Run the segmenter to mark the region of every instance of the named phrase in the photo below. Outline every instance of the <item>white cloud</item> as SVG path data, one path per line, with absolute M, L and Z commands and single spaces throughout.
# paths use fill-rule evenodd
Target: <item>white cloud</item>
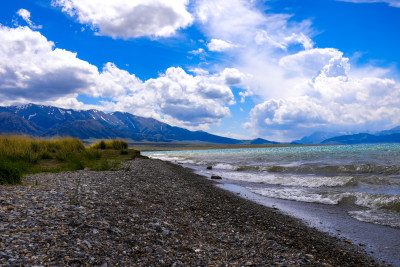
M 136 115 L 149 116 L 150 113 L 152 117 L 177 125 L 188 127 L 192 129 L 206 129 L 207 125 L 217 123 L 223 118 L 230 116 L 230 111 L 227 105 L 234 104 L 234 97 L 229 85 L 233 85 L 227 81 L 242 82 L 236 73 L 236 80 L 232 80 L 234 70 L 226 70 L 218 74 L 211 75 L 205 73 L 194 76 L 190 75 L 180 68 L 171 67 L 167 69 L 166 73 L 155 79 L 150 79 L 144 82 L 139 90 L 133 91 L 122 97 L 115 97 L 114 100 L 117 101 L 118 108 L 125 110 L 134 110 Z
M 221 73 L 225 80 L 225 83 L 228 85 L 238 85 L 243 82 L 243 81 L 246 77 L 246 75 L 238 70 L 239 69 L 231 68 L 226 68 Z
M 244 96 L 257 95 L 265 99 L 293 96 L 293 87 L 305 82 L 292 73 L 292 77 L 288 77 L 290 73 L 284 68 L 279 66 L 278 62 L 281 58 L 290 54 L 293 49 L 312 49 L 313 43 L 309 36 L 312 31 L 309 21 L 295 22 L 289 22 L 291 16 L 286 14 L 275 14 L 262 11 L 256 8 L 254 3 L 242 0 L 198 0 L 195 9 L 197 18 L 205 35 L 211 40 L 229 40 L 230 44 L 234 45 L 236 49 L 219 49 L 228 56 L 231 64 L 242 72 L 252 76 L 245 85 L 246 92 L 240 93 Z M 300 91 L 294 94 L 302 95 Z
M 235 100 L 230 86 L 241 84 L 245 75 L 233 68 L 226 69 L 219 73 L 211 74 L 203 70 L 198 69 L 196 75 L 187 74 L 182 68 L 170 68 L 158 78 L 142 81 L 133 74 L 118 68 L 114 63 L 106 63 L 101 72 L 94 66 L 85 61 L 79 59 L 75 53 L 56 48 L 53 42 L 47 40 L 43 35 L 27 27 L 11 28 L 0 25 L 0 56 L 2 60 L 0 64 L 0 104 L 7 105 L 27 103 L 41 103 L 79 109 L 94 108 L 111 111 L 120 110 L 143 116 L 156 118 L 175 125 L 186 126 L 192 129 L 205 129 L 211 124 L 218 123 L 222 119 L 230 115 L 229 105 L 235 104 Z M 77 100 L 78 95 L 85 95 L 96 98 L 104 98 L 103 105 L 85 105 Z
M 119 69 L 115 64 L 108 62 L 110 63 L 105 64 L 100 75 L 97 80 L 97 90 L 94 94 L 95 97 L 99 96 L 108 98 L 112 98 L 125 95 L 129 93 L 134 92 L 140 89 L 142 85 L 142 81 L 132 74 L 124 70 Z
M 191 71 L 189 72 L 195 73 L 193 74 L 205 76 L 210 74 L 209 71 L 206 70 L 201 68 L 194 68 L 189 70 Z
M 322 68 L 328 64 L 330 60 L 337 58 L 342 59 L 343 53 L 335 49 L 331 48 L 319 49 L 317 48 L 303 51 L 280 58 L 278 67 L 282 67 L 287 73 L 287 75 L 295 76 L 300 76 L 308 78 L 308 79 L 316 77 L 322 69 Z
M 31 18 L 31 14 L 28 10 L 24 9 L 19 9 L 17 13 L 30 27 L 30 28 L 35 29 L 41 29 L 42 27 L 41 25 L 37 26 L 31 21 L 30 16 Z
M 289 141 L 303 136 L 317 130 L 362 132 L 388 128 L 400 124 L 400 119 L 397 115 L 400 111 L 400 86 L 395 80 L 368 76 L 359 77 L 352 75 L 348 59 L 337 55 L 331 58 L 321 69 L 320 73 L 305 86 L 303 96 L 277 100 L 268 100 L 254 107 L 251 113 L 251 121 L 244 126 L 260 134 L 276 140 Z
M 342 52 L 334 48 L 315 48 L 312 40 L 313 30 L 309 20 L 298 22 L 291 20 L 291 16 L 286 14 L 275 14 L 257 9 L 254 2 L 239 0 L 198 0 L 196 8 L 196 16 L 202 24 L 202 29 L 208 39 L 229 40 L 232 44 L 239 45 L 235 49 L 222 51 L 238 71 L 248 74 L 241 82 L 245 91 L 240 92 L 243 101 L 250 96 L 258 103 L 250 112 L 250 121 L 244 125 L 254 134 L 271 140 L 288 141 L 308 135 L 317 130 L 360 131 L 370 131 L 397 126 L 400 122 L 397 115 L 400 110 L 400 84 L 394 80 L 388 78 L 390 70 L 372 66 L 364 67 L 350 65 L 348 58 L 344 57 Z M 396 1 L 385 1 L 392 4 Z
M 62 7 L 62 11 L 72 16 L 76 17 L 79 22 L 90 26 L 101 35 L 126 39 L 146 36 L 155 37 L 168 37 L 175 34 L 177 30 L 188 27 L 194 21 L 191 15 L 187 10 L 188 0 L 176 0 L 172 1 L 154 0 L 115 0 L 111 1 L 103 0 L 99 1 L 89 0 L 53 0 L 52 5 Z
M 29 99 L 35 101 L 39 101 L 47 99 L 53 100 L 61 96 L 91 91 L 95 91 L 95 83 L 98 73 L 97 68 L 84 61 L 78 59 L 74 53 L 65 50 L 54 48 L 54 43 L 48 40 L 38 32 L 34 31 L 27 27 L 11 28 L 0 26 L 0 56 L 2 59 L 0 62 L 0 95 L 3 100 Z
M 203 48 L 198 48 L 200 49 L 189 51 L 188 53 L 195 55 L 200 55 L 204 53 L 205 52 Z
M 394 7 L 400 8 L 400 2 L 397 0 L 336 0 L 339 1 L 345 2 L 358 3 L 386 3 L 391 6 Z
M 202 23 L 204 32 L 211 40 L 211 44 L 213 39 L 218 41 L 227 42 L 239 46 L 246 49 L 253 44 L 260 46 L 272 48 L 286 49 L 291 45 L 299 44 L 303 45 L 306 49 L 312 48 L 312 42 L 308 35 L 310 32 L 310 21 L 305 21 L 298 23 L 289 23 L 290 15 L 282 14 L 265 13 L 255 7 L 254 3 L 242 0 L 198 0 L 195 8 L 197 19 Z
M 220 52 L 224 51 L 237 47 L 237 46 L 227 41 L 216 39 L 212 39 L 207 45 L 207 46 L 210 52 L 211 51 Z

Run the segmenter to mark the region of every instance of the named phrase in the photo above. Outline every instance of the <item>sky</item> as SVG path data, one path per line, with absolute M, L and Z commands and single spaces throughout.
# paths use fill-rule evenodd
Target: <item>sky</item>
M 262 138 L 285 142 L 298 139 L 318 131 L 346 134 L 364 132 L 372 133 L 400 125 L 400 52 L 400 0 L 112 0 L 2 0 L 0 11 L 0 105 L 5 106 L 32 103 L 76 109 L 96 109 L 108 112 L 122 111 L 145 117 L 151 117 L 172 125 L 240 139 Z

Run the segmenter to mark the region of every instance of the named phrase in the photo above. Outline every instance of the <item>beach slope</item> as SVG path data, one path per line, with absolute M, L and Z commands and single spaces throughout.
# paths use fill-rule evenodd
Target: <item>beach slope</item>
M 379 266 L 356 246 L 307 227 L 299 221 L 276 211 L 241 198 L 234 194 L 215 187 L 214 182 L 195 174 L 189 169 L 163 161 L 148 159 L 136 159 L 125 164 L 124 170 L 99 172 L 83 171 L 33 175 L 26 177 L 24 186 L 0 185 L 0 265 L 79 265 L 84 264 L 110 266 L 118 265 L 127 266 L 193 266 L 197 265 L 266 266 Z

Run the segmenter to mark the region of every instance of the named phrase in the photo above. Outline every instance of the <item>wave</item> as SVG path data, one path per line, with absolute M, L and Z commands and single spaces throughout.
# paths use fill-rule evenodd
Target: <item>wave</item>
M 274 173 L 276 172 L 297 173 L 324 174 L 326 175 L 331 174 L 368 174 L 391 175 L 396 175 L 400 174 L 400 165 L 394 165 L 386 166 L 370 164 L 364 164 L 362 165 L 341 165 L 319 166 L 302 166 L 290 167 L 277 165 L 271 166 L 263 167 L 266 171 Z
M 400 212 L 400 195 L 375 194 L 370 194 L 362 192 L 356 192 L 355 194 L 354 192 L 355 200 L 355 204 L 359 206 L 375 209 L 380 210 L 384 209 L 385 210 L 389 210 L 393 211 Z
M 252 192 L 264 196 L 268 197 L 303 202 L 318 203 L 332 205 L 338 204 L 342 197 L 340 194 L 325 195 L 312 192 L 304 189 L 292 188 L 285 188 L 281 189 L 271 188 L 258 188 L 246 187 Z
M 332 177 L 309 175 L 285 175 L 265 173 L 244 173 L 232 171 L 228 172 L 218 172 L 218 170 L 213 170 L 213 174 L 215 174 L 232 180 L 249 182 L 261 184 L 275 185 L 288 186 L 298 186 L 310 188 L 331 187 L 339 187 L 356 185 L 358 182 L 358 178 L 349 176 L 336 176 Z
M 217 169 L 228 170 L 237 170 L 238 167 L 234 165 L 225 163 L 218 163 L 214 165 L 213 164 L 213 168 Z
M 395 212 L 382 210 L 362 210 L 360 211 L 349 211 L 348 214 L 352 217 L 360 221 L 377 224 L 382 225 L 390 226 L 391 227 L 400 228 L 400 214 Z
M 247 187 L 251 192 L 268 197 L 305 202 L 310 202 L 334 205 L 343 204 L 352 204 L 357 206 L 374 210 L 389 211 L 398 213 L 400 216 L 400 195 L 373 194 L 362 192 L 344 192 L 340 193 L 328 192 L 317 192 L 305 189 L 297 188 L 261 188 Z

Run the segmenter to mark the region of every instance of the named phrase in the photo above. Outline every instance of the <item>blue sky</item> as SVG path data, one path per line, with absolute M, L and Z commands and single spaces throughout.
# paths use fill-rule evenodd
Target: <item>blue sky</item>
M 400 1 L 396 0 L 200 0 L 117 0 L 113 1 L 75 0 L 3 0 L 0 12 L 0 105 L 12 105 L 35 103 L 78 109 L 98 109 L 106 111 L 124 111 L 141 116 L 152 117 L 170 124 L 194 130 L 202 130 L 231 137 L 247 139 L 257 137 L 280 141 L 290 141 L 320 131 L 344 133 L 372 132 L 400 125 L 399 45 L 400 41 Z

